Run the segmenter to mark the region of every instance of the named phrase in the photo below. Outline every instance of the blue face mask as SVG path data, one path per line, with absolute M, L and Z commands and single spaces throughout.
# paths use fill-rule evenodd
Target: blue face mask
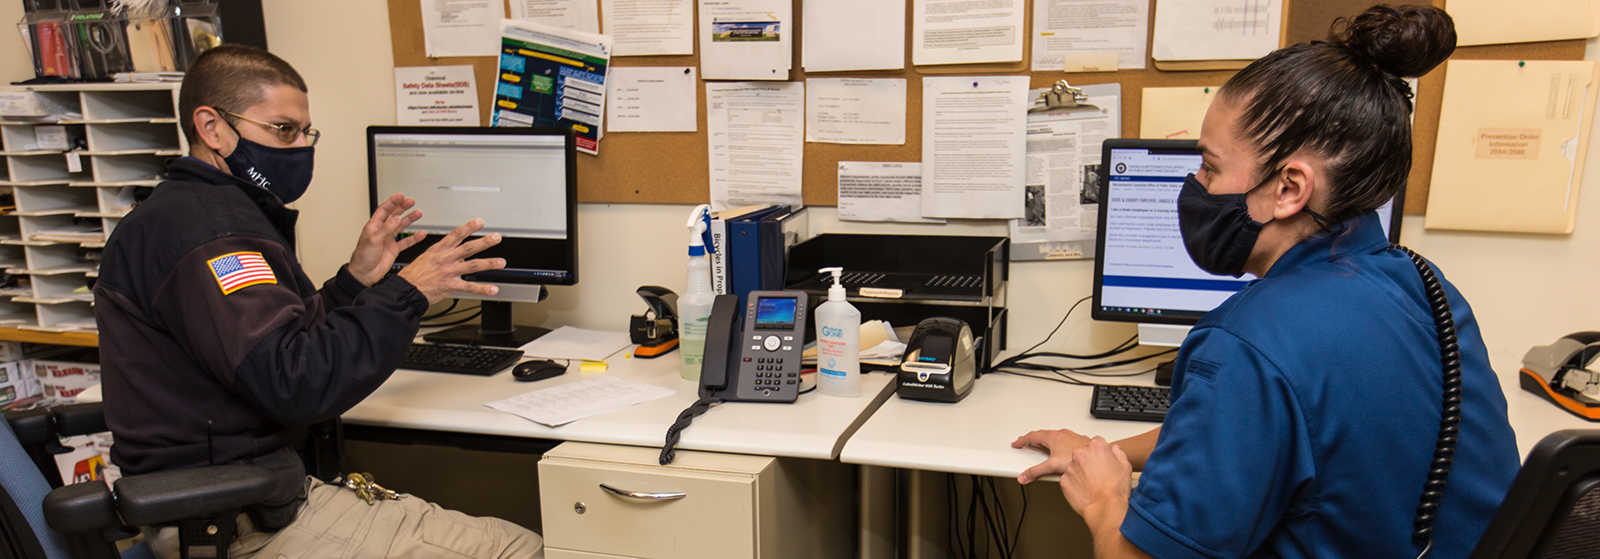
M 265 146 L 246 139 L 234 128 L 238 141 L 235 150 L 224 159 L 233 175 L 244 179 L 274 194 L 285 204 L 292 203 L 303 195 L 308 188 L 312 178 L 314 159 L 314 148 L 310 146 L 287 148 L 277 148 Z

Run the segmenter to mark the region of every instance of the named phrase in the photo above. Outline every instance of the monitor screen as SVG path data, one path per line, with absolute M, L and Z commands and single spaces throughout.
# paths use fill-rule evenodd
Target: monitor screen
M 370 201 L 372 209 L 397 192 L 415 198 L 424 215 L 407 230 L 429 232 L 426 240 L 403 252 L 395 263 L 397 271 L 453 229 L 477 217 L 486 222 L 479 234 L 500 233 L 503 241 L 475 256 L 506 259 L 505 269 L 472 274 L 464 279 L 482 283 L 536 285 L 571 285 L 577 282 L 575 139 L 570 128 L 408 127 L 368 127 Z M 516 289 L 501 289 L 502 295 L 515 299 Z
M 1248 274 L 1240 278 L 1208 274 L 1193 263 L 1184 246 L 1178 224 L 1176 201 L 1186 176 L 1199 170 L 1201 159 L 1194 140 L 1134 140 L 1105 140 L 1101 162 L 1106 172 L 1102 181 L 1092 315 L 1097 320 L 1166 324 L 1193 324 L 1254 278 Z M 1378 212 L 1382 223 L 1392 242 L 1398 235 L 1391 225 L 1399 214 L 1398 201 L 1403 199 L 1403 192 Z

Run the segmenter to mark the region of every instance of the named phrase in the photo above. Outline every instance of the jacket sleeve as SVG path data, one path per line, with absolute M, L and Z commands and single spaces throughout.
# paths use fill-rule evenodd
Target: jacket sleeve
M 391 277 L 351 297 L 350 304 L 330 309 L 331 300 L 349 293 L 327 294 L 296 283 L 298 265 L 280 243 L 253 237 L 224 237 L 195 248 L 177 263 L 151 303 L 155 318 L 172 333 L 193 360 L 219 382 L 258 406 L 261 411 L 284 425 L 305 425 L 337 417 L 369 395 L 391 375 L 416 333 L 427 304 L 425 297 L 403 278 Z M 248 267 L 263 260 L 269 269 L 256 268 L 240 272 L 235 266 Z
M 364 285 L 348 271 L 348 265 L 341 267 L 333 278 L 326 281 L 318 292 L 318 296 L 322 299 L 324 308 L 331 310 L 353 304 L 358 296 L 368 288 Z

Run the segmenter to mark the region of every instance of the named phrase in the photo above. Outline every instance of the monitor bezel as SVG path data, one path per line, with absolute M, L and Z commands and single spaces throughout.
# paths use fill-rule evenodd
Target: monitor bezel
M 568 274 L 565 278 L 548 278 L 533 276 L 515 276 L 495 274 L 491 272 L 462 276 L 466 280 L 481 283 L 512 285 L 575 285 L 579 279 L 578 261 L 579 257 L 577 206 L 576 132 L 566 127 L 482 127 L 460 126 L 367 126 L 367 143 L 369 212 L 375 211 L 379 204 L 375 141 L 379 134 L 469 135 L 496 136 L 562 136 L 566 175 L 566 243 L 569 247 L 564 265 Z
M 1197 152 L 1197 140 L 1108 139 L 1103 142 L 1101 159 L 1102 171 L 1098 186 L 1099 198 L 1102 202 L 1097 221 L 1096 249 L 1091 306 L 1091 318 L 1098 321 L 1190 325 L 1196 324 L 1200 317 L 1187 317 L 1167 315 L 1151 315 L 1106 311 L 1102 310 L 1102 295 L 1107 218 L 1106 203 L 1109 199 L 1109 169 L 1112 151 L 1118 149 L 1188 150 Z
M 1204 316 L 1156 315 L 1108 311 L 1103 309 L 1102 296 L 1107 214 L 1102 203 L 1097 219 L 1097 231 L 1091 314 L 1092 320 L 1103 321 L 1156 324 L 1193 325 Z M 1109 167 L 1113 150 L 1124 149 L 1194 150 L 1198 153 L 1197 140 L 1185 139 L 1106 139 L 1102 145 L 1101 163 L 1103 171 L 1099 180 L 1099 201 L 1109 200 Z M 1390 225 L 1388 237 L 1391 244 L 1398 244 L 1405 206 L 1406 185 L 1402 184 L 1394 199 L 1394 203 L 1390 211 Z

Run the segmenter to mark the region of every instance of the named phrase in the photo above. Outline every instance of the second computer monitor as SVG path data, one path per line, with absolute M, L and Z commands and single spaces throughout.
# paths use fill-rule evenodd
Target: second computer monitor
M 1214 275 L 1200 269 L 1189 256 L 1179 231 L 1176 200 L 1186 177 L 1200 168 L 1201 157 L 1194 140 L 1149 140 L 1115 139 L 1105 141 L 1102 150 L 1102 182 L 1093 297 L 1092 318 L 1100 320 L 1156 324 L 1191 325 L 1254 278 L 1248 275 L 1241 278 Z M 1392 242 L 1398 237 L 1398 230 L 1390 225 L 1401 215 L 1397 202 L 1393 201 L 1378 210 L 1384 227 Z M 1402 192 L 1395 200 L 1404 200 Z
M 397 192 L 415 198 L 423 217 L 408 229 L 430 233 L 424 241 L 400 254 L 394 266 L 399 270 L 455 228 L 475 218 L 483 218 L 485 226 L 475 237 L 499 232 L 502 242 L 475 255 L 479 258 L 505 258 L 506 268 L 463 276 L 469 281 L 496 284 L 499 294 L 486 297 L 457 293 L 457 297 L 485 299 L 483 330 L 489 333 L 511 330 L 509 302 L 539 302 L 545 285 L 573 285 L 578 281 L 575 137 L 569 128 L 414 127 L 376 126 L 368 127 L 369 184 L 370 204 L 373 209 Z M 512 345 L 512 339 L 493 345 Z

